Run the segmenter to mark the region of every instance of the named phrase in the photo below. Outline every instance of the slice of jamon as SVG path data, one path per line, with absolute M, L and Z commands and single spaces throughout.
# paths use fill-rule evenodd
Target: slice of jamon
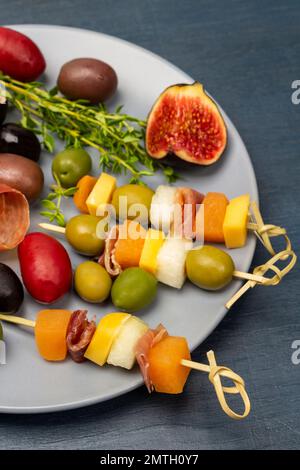
M 75 310 L 72 314 L 68 327 L 67 334 L 67 347 L 70 354 L 72 358 L 75 362 L 79 363 L 84 361 L 84 354 L 95 332 L 96 328 L 96 324 L 94 320 L 89 321 L 87 317 L 87 310 Z
M 100 265 L 102 265 L 111 276 L 116 276 L 121 273 L 122 270 L 121 267 L 115 258 L 115 246 L 118 240 L 119 234 L 119 228 L 116 224 L 110 231 L 105 241 L 105 246 L 103 254 L 100 257 L 98 261 Z
M 6 251 L 14 248 L 19 245 L 25 236 L 30 224 L 29 205 L 25 196 L 19 191 L 4 184 L 0 184 L 0 251 Z
M 175 200 L 176 204 L 180 205 L 182 210 L 182 216 L 181 220 L 174 219 L 174 225 L 173 229 L 175 234 L 183 237 L 184 238 L 193 239 L 196 235 L 196 215 L 200 205 L 204 199 L 204 195 L 196 190 L 186 187 L 179 187 L 176 191 Z
M 154 329 L 149 329 L 140 339 L 137 344 L 135 348 L 136 359 L 138 363 L 146 386 L 150 394 L 153 390 L 153 386 L 151 382 L 151 378 L 149 372 L 149 362 L 148 358 L 150 349 L 159 342 L 163 339 L 169 335 L 165 327 L 161 323 Z

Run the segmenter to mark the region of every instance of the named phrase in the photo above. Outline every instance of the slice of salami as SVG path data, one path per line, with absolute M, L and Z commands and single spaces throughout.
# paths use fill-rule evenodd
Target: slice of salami
M 6 251 L 14 248 L 19 245 L 25 236 L 30 224 L 29 205 L 25 196 L 19 191 L 4 184 L 0 184 L 0 251 Z

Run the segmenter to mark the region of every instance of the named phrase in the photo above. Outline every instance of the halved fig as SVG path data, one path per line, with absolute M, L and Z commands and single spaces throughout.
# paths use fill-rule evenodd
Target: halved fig
M 168 87 L 159 97 L 152 108 L 148 117 L 146 133 L 146 149 L 149 155 L 156 159 L 160 159 L 171 153 L 184 160 L 200 165 L 210 165 L 218 160 L 226 147 L 227 133 L 224 121 L 216 104 L 205 92 L 202 84 L 196 82 L 192 84 L 179 84 Z

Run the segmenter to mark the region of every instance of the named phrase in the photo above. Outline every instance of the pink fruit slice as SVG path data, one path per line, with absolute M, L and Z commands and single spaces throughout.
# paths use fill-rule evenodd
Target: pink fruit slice
M 175 85 L 166 89 L 158 98 L 148 116 L 146 135 L 146 149 L 150 156 L 156 159 L 160 159 L 171 153 L 184 160 L 200 165 L 210 165 L 219 159 L 225 149 L 227 140 L 227 133 L 224 121 L 216 104 L 205 92 L 202 84 L 196 82 L 192 85 L 184 84 Z

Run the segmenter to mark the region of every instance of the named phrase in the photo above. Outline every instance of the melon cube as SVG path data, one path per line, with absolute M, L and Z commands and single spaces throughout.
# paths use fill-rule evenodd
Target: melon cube
M 125 368 L 129 370 L 133 367 L 136 359 L 135 354 L 135 349 L 136 345 L 141 337 L 145 334 L 149 327 L 145 322 L 135 316 L 131 316 L 122 326 L 112 345 L 107 361 L 108 364 Z
M 156 392 L 174 394 L 182 393 L 186 381 L 190 372 L 190 368 L 182 365 L 181 362 L 182 359 L 191 360 L 188 344 L 184 337 L 167 336 L 150 349 L 149 356 L 149 376 Z

